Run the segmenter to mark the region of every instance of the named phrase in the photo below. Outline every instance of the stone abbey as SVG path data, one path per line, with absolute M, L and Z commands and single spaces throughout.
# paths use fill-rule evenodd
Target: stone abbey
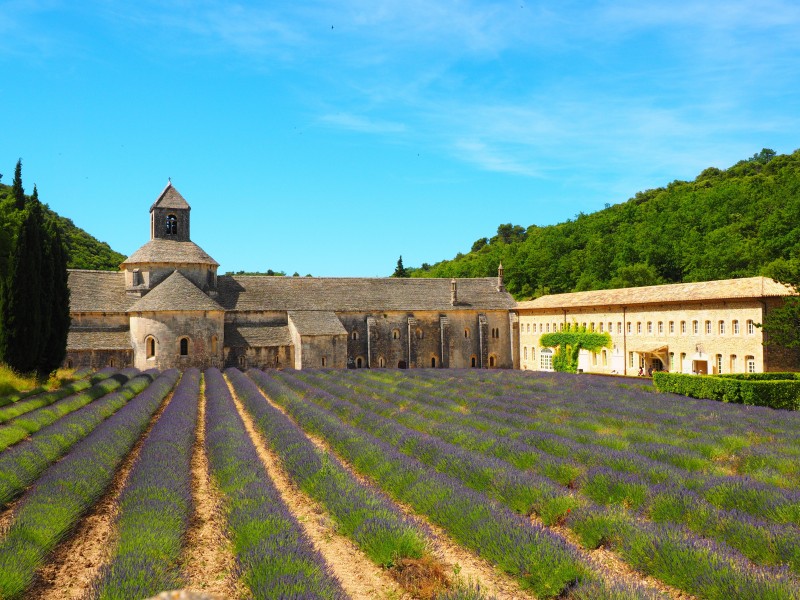
M 65 366 L 160 368 L 180 367 L 333 368 L 514 368 L 518 349 L 514 300 L 504 288 L 501 268 L 497 278 L 459 279 L 354 278 L 317 278 L 217 275 L 218 263 L 190 239 L 190 206 L 170 182 L 150 208 L 150 240 L 122 263 L 120 272 L 73 270 L 69 273 L 72 319 Z
M 122 263 L 120 272 L 73 270 L 69 273 L 71 324 L 65 366 L 164 368 L 178 367 L 301 368 L 520 368 L 528 370 L 552 370 L 552 349 L 539 347 L 540 336 L 574 324 L 611 335 L 612 346 L 594 354 L 582 351 L 578 366 L 585 372 L 626 375 L 663 369 L 698 374 L 796 370 L 800 360 L 796 352 L 765 345 L 760 322 L 793 291 L 764 277 L 549 295 L 518 304 L 504 288 L 502 265 L 496 278 L 445 279 L 413 278 L 317 278 L 217 275 L 218 263 L 190 239 L 190 206 L 170 182 L 150 208 L 150 240 Z

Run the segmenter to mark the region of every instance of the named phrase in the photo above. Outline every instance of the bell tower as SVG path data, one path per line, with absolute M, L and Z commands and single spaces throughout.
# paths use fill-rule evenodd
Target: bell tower
M 184 242 L 190 241 L 190 207 L 184 198 L 172 185 L 170 180 L 167 185 L 150 209 L 151 217 L 151 240 L 161 239 Z

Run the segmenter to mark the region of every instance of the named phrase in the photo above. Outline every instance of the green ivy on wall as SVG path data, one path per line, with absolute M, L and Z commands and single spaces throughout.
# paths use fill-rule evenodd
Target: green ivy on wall
M 605 347 L 610 348 L 612 344 L 610 333 L 600 333 L 587 331 L 586 327 L 568 324 L 563 331 L 543 334 L 539 341 L 540 346 L 548 348 L 557 348 L 553 358 L 553 369 L 556 371 L 577 373 L 578 358 L 581 348 L 591 352 L 596 352 Z

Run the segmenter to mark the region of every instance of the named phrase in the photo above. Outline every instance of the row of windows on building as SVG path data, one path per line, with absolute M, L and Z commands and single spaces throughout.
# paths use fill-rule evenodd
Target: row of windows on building
M 362 357 L 356 357 L 354 363 L 355 368 L 364 368 L 366 365 L 366 360 Z M 376 363 L 377 368 L 386 368 L 387 364 L 386 359 L 382 356 L 378 356 Z M 439 359 L 435 356 L 431 356 L 430 361 L 430 368 L 436 368 L 440 366 Z M 473 355 L 470 360 L 470 364 L 471 368 L 477 368 L 479 365 L 477 356 Z M 495 355 L 489 355 L 489 367 L 495 367 L 497 364 L 497 359 Z M 404 369 L 407 368 L 407 364 L 405 360 L 399 360 L 396 368 Z M 321 357 L 321 367 L 327 367 L 327 357 Z
M 496 339 L 500 338 L 500 328 L 492 328 L 490 332 L 491 338 Z M 424 339 L 425 335 L 423 330 L 420 328 L 415 329 L 415 337 L 418 339 Z M 353 329 L 350 335 L 351 340 L 357 340 L 361 337 L 357 329 Z M 392 329 L 392 339 L 400 339 L 400 329 Z M 470 328 L 465 328 L 463 333 L 465 339 L 471 339 L 471 332 Z M 379 335 L 377 331 L 374 333 L 375 339 L 379 339 Z
M 145 338 L 145 346 L 146 358 L 150 359 L 156 357 L 157 347 L 156 340 L 152 335 Z M 183 337 L 178 340 L 178 352 L 180 356 L 189 356 L 189 337 Z M 211 341 L 211 353 L 212 355 L 216 354 L 218 341 L 216 336 L 212 336 Z
M 715 372 L 719 374 L 740 372 L 742 364 L 746 373 L 756 373 L 756 361 L 754 356 L 750 355 L 744 357 L 744 363 L 740 363 L 740 358 L 734 354 L 729 355 L 726 360 L 722 354 L 716 354 L 714 361 Z M 552 349 L 546 348 L 539 352 L 539 365 L 541 370 L 552 370 L 552 359 L 553 353 Z M 591 353 L 591 361 L 593 366 L 608 366 L 608 351 L 604 349 L 599 353 Z M 675 353 L 669 352 L 669 371 L 676 371 Z M 636 352 L 630 351 L 628 355 L 628 363 L 630 368 L 635 368 Z M 687 358 L 687 353 L 680 353 L 678 370 L 682 370 Z M 530 348 L 530 359 L 535 365 L 536 361 L 536 348 Z M 523 346 L 523 360 L 528 361 L 529 357 L 529 347 Z M 644 356 L 639 356 L 639 367 L 646 367 Z
M 648 334 L 665 334 L 665 324 L 668 334 L 676 334 L 676 321 L 644 322 L 626 322 L 626 330 L 628 334 L 634 334 L 634 325 L 636 334 L 642 334 L 644 330 Z M 702 324 L 702 331 L 708 335 L 725 335 L 729 331 L 734 335 L 740 335 L 741 331 L 740 323 L 737 319 L 730 322 L 730 330 L 725 319 L 714 322 L 707 320 Z M 554 323 L 526 323 L 527 333 L 547 333 L 564 330 L 564 323 L 552 322 Z M 607 332 L 611 334 L 615 333 L 614 323 L 610 321 L 606 323 L 584 322 L 580 326 L 592 332 Z M 679 334 L 686 335 L 690 327 L 692 334 L 699 335 L 701 330 L 701 321 L 694 320 L 690 322 L 684 321 L 679 322 Z M 745 326 L 745 330 L 748 335 L 755 335 L 755 321 L 747 320 Z M 619 320 L 616 324 L 616 334 L 623 334 L 623 323 Z

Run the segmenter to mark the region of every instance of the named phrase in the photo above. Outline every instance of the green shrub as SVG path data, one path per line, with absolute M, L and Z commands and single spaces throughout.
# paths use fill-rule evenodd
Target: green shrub
M 671 392 L 687 396 L 750 405 L 764 406 L 776 409 L 800 410 L 800 380 L 792 373 L 773 373 L 703 376 L 661 372 L 655 372 L 653 378 L 656 388 L 662 392 Z

